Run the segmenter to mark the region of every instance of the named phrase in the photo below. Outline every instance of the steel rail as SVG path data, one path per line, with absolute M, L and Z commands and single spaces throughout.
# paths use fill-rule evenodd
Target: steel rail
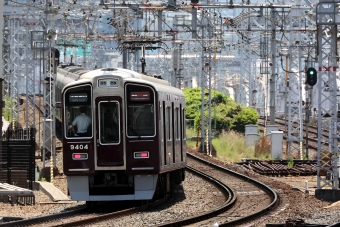
M 155 202 L 144 205 L 123 210 L 109 213 L 103 215 L 95 216 L 97 217 L 86 218 L 82 220 L 74 221 L 67 223 L 59 224 L 55 225 L 51 224 L 48 224 L 48 222 L 55 221 L 60 219 L 74 216 L 86 212 L 86 208 L 84 208 L 72 211 L 55 214 L 39 217 L 33 218 L 17 221 L 10 222 L 8 223 L 0 224 L 0 227 L 9 227 L 26 226 L 38 224 L 45 223 L 50 227 L 62 226 L 66 227 L 67 226 L 79 226 L 91 223 L 95 223 L 123 215 L 127 215 L 128 214 L 142 211 L 152 207 L 160 205 L 167 201 L 169 197 L 169 194 L 163 198 L 155 201 Z
M 59 226 L 68 227 L 81 226 L 86 224 L 95 223 L 107 220 L 107 219 L 111 219 L 122 215 L 125 215 L 138 212 L 149 209 L 149 208 L 157 206 L 162 204 L 168 200 L 170 196 L 171 195 L 167 195 L 167 196 L 152 203 L 132 208 L 106 214 L 95 217 L 85 219 L 76 221 L 73 221 L 69 223 L 55 225 L 49 227 L 61 227 Z
M 210 162 L 201 158 L 190 153 L 187 153 L 187 155 L 203 163 L 214 167 L 215 168 L 228 173 L 252 183 L 263 190 L 268 193 L 268 195 L 272 198 L 272 202 L 266 207 L 248 216 L 232 221 L 230 221 L 226 223 L 219 223 L 220 227 L 230 226 L 234 226 L 237 224 L 248 222 L 262 216 L 263 215 L 267 213 L 276 207 L 279 203 L 279 198 L 275 191 L 267 185 L 257 180 L 242 174 L 238 173 L 234 171 L 218 165 Z
M 186 218 L 187 219 L 178 220 L 174 222 L 169 222 L 151 226 L 154 227 L 162 227 L 177 226 L 181 226 L 195 223 L 199 221 L 213 217 L 231 208 L 235 203 L 237 199 L 236 195 L 232 189 L 231 189 L 226 185 L 220 181 L 202 172 L 191 167 L 187 166 L 186 169 L 187 170 L 194 174 L 204 178 L 212 183 L 221 189 L 222 193 L 227 197 L 227 200 L 221 205 L 212 209 L 212 210 L 205 212 L 202 213 L 198 215 Z
M 52 220 L 55 220 L 68 217 L 74 216 L 79 214 L 83 212 L 85 212 L 86 208 L 82 208 L 76 210 L 64 212 L 56 214 L 54 214 L 38 217 L 27 219 L 16 221 L 6 223 L 2 223 L 1 222 L 0 227 L 11 227 L 24 226 L 33 225 L 39 223 L 48 222 Z
M 222 193 L 228 198 L 222 205 L 215 208 L 210 211 L 201 214 L 197 216 L 174 222 L 170 223 L 165 223 L 155 226 L 175 226 L 187 224 L 196 222 L 203 219 L 215 216 L 224 211 L 233 205 L 236 201 L 236 197 L 233 191 L 228 187 L 221 182 L 206 174 L 202 172 L 187 166 L 186 170 L 207 180 L 214 184 L 221 189 Z M 53 225 L 49 225 L 50 227 L 59 226 L 79 226 L 87 224 L 100 222 L 120 216 L 142 211 L 152 207 L 154 207 L 162 204 L 169 198 L 168 194 L 165 198 L 161 199 L 149 204 L 120 211 L 106 214 L 81 220 L 75 221 L 68 223 Z M 86 209 L 81 209 L 79 210 L 73 211 L 57 214 L 49 215 L 41 217 L 23 220 L 7 223 L 0 225 L 8 227 L 30 225 L 46 222 L 47 224 L 52 220 L 56 220 L 67 217 L 72 216 L 79 214 Z

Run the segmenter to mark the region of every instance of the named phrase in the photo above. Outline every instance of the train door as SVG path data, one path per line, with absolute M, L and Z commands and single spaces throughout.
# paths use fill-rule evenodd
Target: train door
M 97 166 L 124 166 L 124 156 L 122 140 L 122 129 L 121 118 L 122 114 L 121 107 L 122 99 L 119 97 L 101 97 L 96 99 L 96 107 L 97 131 L 96 135 L 97 145 Z

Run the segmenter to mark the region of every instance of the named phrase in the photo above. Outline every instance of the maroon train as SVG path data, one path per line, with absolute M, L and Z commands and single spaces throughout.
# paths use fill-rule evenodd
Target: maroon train
M 137 200 L 152 200 L 154 196 L 166 194 L 184 180 L 184 169 L 186 165 L 185 110 L 185 99 L 181 90 L 170 86 L 167 81 L 125 69 L 115 68 L 106 68 L 89 71 L 76 66 L 65 66 L 58 68 L 56 94 L 62 105 L 59 113 L 61 117 L 63 142 L 63 169 L 67 179 L 69 192 L 73 200 L 82 201 L 87 201 L 87 205 L 93 205 L 93 201 Z M 81 106 L 86 107 L 86 114 L 91 117 L 92 122 L 84 136 L 75 135 L 70 128 L 71 123 L 78 114 Z

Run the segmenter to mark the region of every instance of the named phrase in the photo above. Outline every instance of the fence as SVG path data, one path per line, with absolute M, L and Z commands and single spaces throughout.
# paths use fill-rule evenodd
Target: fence
M 19 187 L 33 189 L 33 182 L 35 179 L 35 133 L 36 131 L 33 127 L 28 129 L 9 129 L 3 133 L 3 137 L 2 144 L 0 152 L 0 183 L 7 183 Z

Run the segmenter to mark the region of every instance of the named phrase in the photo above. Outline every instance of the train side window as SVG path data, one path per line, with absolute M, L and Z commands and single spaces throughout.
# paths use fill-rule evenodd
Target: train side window
M 167 165 L 167 151 L 166 134 L 167 129 L 166 125 L 167 127 L 166 120 L 166 112 L 165 101 L 163 101 L 163 110 L 162 112 L 163 116 L 162 120 L 163 124 L 162 127 L 163 125 L 163 135 L 162 139 L 163 137 L 164 155 L 163 153 L 164 161 L 164 165 Z
M 181 143 L 180 149 L 181 159 L 182 163 L 184 159 L 184 152 L 185 142 L 183 138 L 184 137 L 183 134 L 185 129 L 183 128 L 186 127 L 182 124 L 185 122 L 185 118 L 183 114 L 185 114 L 182 111 L 182 104 L 180 104 L 179 112 L 180 114 L 180 121 L 179 119 L 180 125 L 179 123 L 180 133 L 181 142 L 180 145 Z
M 183 139 L 186 139 L 186 126 L 185 115 L 186 117 L 185 113 L 185 109 L 182 109 L 182 120 L 183 134 L 182 133 Z
M 176 137 L 175 132 L 176 134 L 176 125 L 177 127 L 175 120 L 176 122 L 176 112 L 175 114 L 176 108 L 174 108 L 174 102 L 172 102 L 171 105 L 171 112 L 172 118 L 171 116 L 172 124 L 171 122 L 172 128 L 172 162 L 175 163 L 176 163 L 176 146 L 175 141 Z
M 155 117 L 155 92 L 151 87 L 140 85 L 130 84 L 126 84 L 126 128 L 127 136 L 131 137 L 152 136 L 156 136 Z
M 179 108 L 175 108 L 175 115 L 176 121 L 175 119 L 176 123 L 176 140 L 180 140 L 180 122 L 181 124 L 179 114 L 180 113 L 179 110 Z
M 100 143 L 103 144 L 115 144 L 119 143 L 120 139 L 120 131 L 119 127 L 120 117 L 119 112 L 120 114 L 119 108 L 120 110 L 119 104 L 117 101 L 113 102 L 109 102 L 105 101 L 106 102 L 99 102 L 99 108 L 98 106 L 99 116 L 99 129 Z
M 171 109 L 168 105 L 166 108 L 166 112 L 167 122 L 166 120 L 167 126 L 166 124 L 167 130 L 168 140 L 169 142 L 172 138 L 171 137 Z

